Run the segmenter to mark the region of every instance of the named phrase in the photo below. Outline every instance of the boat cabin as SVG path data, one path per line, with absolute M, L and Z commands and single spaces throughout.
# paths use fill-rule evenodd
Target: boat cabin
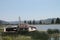
M 21 32 L 22 31 L 26 31 L 31 32 L 32 31 L 36 31 L 36 27 L 28 25 L 29 24 L 20 24 L 20 26 L 18 26 Z
M 4 32 L 16 32 L 17 30 L 17 26 L 6 26 L 8 27 L 4 27 Z

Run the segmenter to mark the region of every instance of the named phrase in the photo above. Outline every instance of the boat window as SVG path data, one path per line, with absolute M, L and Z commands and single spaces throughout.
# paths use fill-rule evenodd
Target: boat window
M 16 28 L 6 28 L 6 31 L 17 31 Z
M 28 28 L 20 28 L 20 30 L 28 30 Z

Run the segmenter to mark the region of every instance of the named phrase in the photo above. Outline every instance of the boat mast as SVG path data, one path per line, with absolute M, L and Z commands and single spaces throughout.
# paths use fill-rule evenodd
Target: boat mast
M 19 27 L 21 23 L 21 19 L 19 15 Z

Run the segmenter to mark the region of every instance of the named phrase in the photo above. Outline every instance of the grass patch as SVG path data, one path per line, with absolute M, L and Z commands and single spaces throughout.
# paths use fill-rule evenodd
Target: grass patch
M 9 33 L 11 34 L 7 33 L 3 33 L 2 35 L 0 35 L 2 40 L 48 40 L 48 36 L 47 33 L 43 32 L 36 31 L 34 32 L 30 32 L 22 34 L 18 33 Z
M 3 32 L 5 30 L 1 29 L 0 28 L 0 32 Z

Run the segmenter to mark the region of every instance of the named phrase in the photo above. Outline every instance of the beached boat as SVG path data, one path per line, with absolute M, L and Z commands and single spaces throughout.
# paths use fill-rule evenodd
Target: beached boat
M 28 25 L 29 24 L 21 24 L 17 26 L 10 26 L 4 27 L 4 32 L 19 32 L 22 31 L 20 32 L 25 31 L 30 32 L 38 30 L 36 28 L 36 27 Z

